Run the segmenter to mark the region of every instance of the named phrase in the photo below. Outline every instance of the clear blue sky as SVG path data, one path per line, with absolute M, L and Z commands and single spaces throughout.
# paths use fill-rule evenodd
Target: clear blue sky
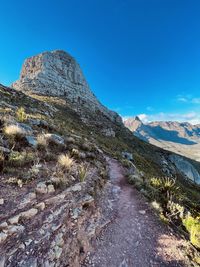
M 79 62 L 89 83 L 91 88 L 100 100 L 109 107 L 117 111 L 124 116 L 143 114 L 141 117 L 145 119 L 168 119 L 187 120 L 193 122 L 200 121 L 200 0 L 194 0 L 66 0 L 36 0 L 32 1 L 22 0 L 15 1 L 7 0 L 0 3 L 1 14 L 0 19 L 0 83 L 8 85 L 18 78 L 22 63 L 25 58 L 46 50 L 63 49 L 72 54 Z

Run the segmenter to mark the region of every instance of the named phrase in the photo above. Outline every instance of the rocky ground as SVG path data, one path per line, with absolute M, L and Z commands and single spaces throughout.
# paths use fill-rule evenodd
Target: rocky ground
M 111 205 L 115 215 L 113 221 L 109 223 L 97 238 L 93 242 L 93 251 L 90 252 L 82 266 L 87 266 L 104 267 L 108 266 L 115 267 L 117 266 L 122 267 L 135 267 L 174 266 L 191 266 L 184 254 L 184 249 L 187 245 L 187 242 L 180 238 L 169 228 L 160 222 L 144 197 L 135 189 L 130 187 L 130 185 L 126 182 L 124 170 L 117 160 L 107 159 L 109 166 L 110 182 L 112 186 L 111 194 L 107 196 L 110 205 Z

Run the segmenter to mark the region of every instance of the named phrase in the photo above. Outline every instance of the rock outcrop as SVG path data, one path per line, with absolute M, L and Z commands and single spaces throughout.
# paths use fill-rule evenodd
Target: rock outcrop
M 170 155 L 170 160 L 175 164 L 176 168 L 188 178 L 194 182 L 198 184 L 200 184 L 200 175 L 198 171 L 196 169 L 192 164 L 182 157 L 177 155 Z
M 38 94 L 52 96 L 58 96 L 65 97 L 71 103 L 78 108 L 85 107 L 93 112 L 98 111 L 102 112 L 105 116 L 109 117 L 112 121 L 121 123 L 121 119 L 118 114 L 114 112 L 109 110 L 104 106 L 100 103 L 96 97 L 90 89 L 88 84 L 79 65 L 73 57 L 66 52 L 61 50 L 56 50 L 54 51 L 41 53 L 41 54 L 26 59 L 23 65 L 20 77 L 20 79 L 12 84 L 12 87 L 18 90 L 25 92 L 32 92 Z

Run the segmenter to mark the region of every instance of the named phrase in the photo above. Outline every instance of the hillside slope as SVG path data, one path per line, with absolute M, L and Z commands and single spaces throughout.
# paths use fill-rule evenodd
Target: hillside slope
M 184 233 L 186 238 L 190 235 L 192 244 L 198 248 L 199 244 L 198 218 L 200 210 L 199 206 L 200 198 L 199 187 L 181 166 L 176 159 L 173 163 L 172 157 L 177 155 L 141 141 L 136 137 L 121 122 L 118 115 L 101 109 L 97 103 L 91 111 L 87 104 L 83 105 L 78 101 L 72 101 L 65 95 L 54 95 L 37 93 L 33 90 L 17 90 L 0 85 L 1 102 L 0 111 L 1 115 L 0 124 L 1 157 L 0 162 L 1 173 L 0 186 L 0 262 L 2 266 L 79 266 L 84 260 L 93 247 L 92 242 L 115 218 L 117 210 L 110 209 L 111 202 L 108 196 L 112 187 L 106 157 L 114 158 L 122 163 L 126 180 L 133 185 L 150 201 L 157 201 L 158 213 L 165 222 L 173 225 Z M 197 251 L 193 246 L 189 246 L 189 255 L 192 266 L 196 266 L 192 263 L 197 260 Z M 184 158 L 184 160 L 196 168 L 197 172 L 200 168 L 199 163 Z M 192 227 L 192 235 L 186 224 L 190 220 L 194 220 Z

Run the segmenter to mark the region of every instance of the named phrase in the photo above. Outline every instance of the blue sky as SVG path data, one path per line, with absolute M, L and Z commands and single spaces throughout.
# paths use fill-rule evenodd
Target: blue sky
M 140 114 L 144 120 L 172 120 L 189 121 L 193 123 L 200 122 L 200 0 L 83 0 L 47 0 L 37 0 L 31 1 L 23 0 L 13 1 L 7 0 L 0 3 L 1 12 L 0 21 L 0 83 L 8 85 L 18 78 L 22 64 L 25 58 L 47 50 L 62 49 L 68 51 L 78 60 L 89 83 L 91 88 L 102 103 L 124 116 L 132 116 Z

